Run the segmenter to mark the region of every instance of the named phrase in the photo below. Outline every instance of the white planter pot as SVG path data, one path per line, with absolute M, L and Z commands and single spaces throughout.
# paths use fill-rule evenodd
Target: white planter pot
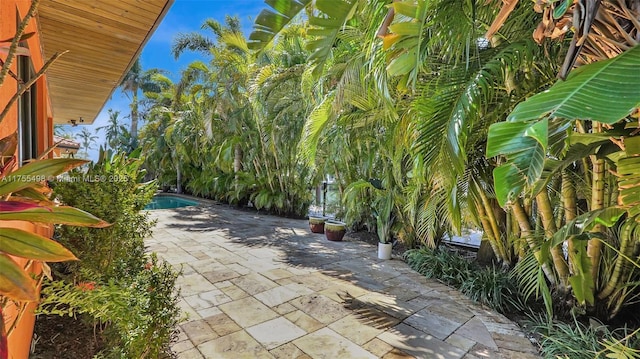
M 392 243 L 380 243 L 379 241 L 378 246 L 378 258 L 381 259 L 387 259 L 385 260 L 391 259 L 392 249 Z

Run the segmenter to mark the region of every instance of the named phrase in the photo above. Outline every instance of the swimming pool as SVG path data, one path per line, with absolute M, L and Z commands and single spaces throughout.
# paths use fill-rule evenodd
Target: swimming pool
M 164 209 L 178 208 L 180 207 L 195 206 L 199 204 L 199 202 L 192 200 L 190 200 L 180 197 L 168 195 L 156 195 L 148 205 L 143 208 L 147 210 Z

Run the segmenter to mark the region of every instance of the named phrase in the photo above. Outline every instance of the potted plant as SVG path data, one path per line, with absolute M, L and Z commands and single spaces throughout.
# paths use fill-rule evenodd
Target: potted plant
M 390 192 L 380 201 L 381 207 L 380 211 L 376 214 L 377 226 L 377 232 L 379 241 L 378 246 L 378 258 L 387 260 L 391 258 L 392 251 L 391 232 L 391 227 L 394 219 L 391 214 L 393 206 L 393 199 Z
M 309 216 L 309 226 L 312 233 L 324 233 L 325 229 L 325 223 L 327 219 L 327 217 L 314 216 Z
M 327 220 L 324 224 L 324 231 L 327 239 L 331 241 L 342 241 L 343 238 L 346 232 L 346 223 L 340 221 L 332 220 Z

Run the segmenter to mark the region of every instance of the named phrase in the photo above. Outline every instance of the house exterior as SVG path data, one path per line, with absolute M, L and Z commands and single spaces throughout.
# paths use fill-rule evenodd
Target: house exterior
M 67 52 L 51 65 L 44 75 L 9 108 L 6 116 L 0 124 L 0 138 L 18 133 L 17 166 L 39 156 L 54 144 L 53 129 L 54 124 L 89 124 L 93 122 L 167 12 L 174 0 L 0 0 L 0 65 L 6 60 L 9 47 L 21 21 L 35 1 L 38 5 L 36 14 L 29 22 L 25 32 L 32 35 L 20 42 L 17 56 L 10 69 L 10 73 L 0 87 L 0 111 L 6 108 L 10 100 L 26 82 L 35 77 L 51 57 L 58 53 Z M 9 341 L 9 358 L 27 359 L 34 318 L 21 322 Z M 1 226 L 27 229 L 47 236 L 51 236 L 51 228 L 34 225 L 28 222 L 6 221 Z M 12 313 L 10 308 L 4 308 L 5 322 L 10 322 Z M 21 345 L 11 338 L 23 338 L 26 345 Z
M 56 158 L 64 157 L 67 158 L 74 158 L 79 150 L 81 145 L 77 142 L 69 139 L 54 135 L 53 137 L 53 141 L 56 145 L 53 151 L 53 157 Z

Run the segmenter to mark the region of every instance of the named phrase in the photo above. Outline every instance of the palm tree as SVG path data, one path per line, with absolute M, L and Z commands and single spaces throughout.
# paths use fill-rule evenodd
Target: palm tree
M 159 84 L 154 81 L 154 76 L 160 72 L 158 69 L 143 70 L 139 60 L 138 58 L 123 78 L 119 86 L 131 102 L 130 107 L 131 111 L 130 114 L 131 124 L 129 132 L 130 136 L 130 151 L 138 147 L 138 128 L 140 115 L 139 110 L 139 98 L 138 100 L 139 91 L 155 93 L 160 92 Z
M 104 129 L 105 131 L 105 147 L 117 151 L 127 151 L 129 148 L 130 135 L 125 126 L 120 123 L 119 116 L 120 112 L 108 109 L 109 121 L 107 125 L 96 128 L 96 133 Z
M 173 55 L 177 58 L 186 50 L 201 52 L 207 54 L 212 58 L 208 68 L 204 63 L 199 63 L 192 68 L 196 77 L 204 78 L 208 84 L 225 84 L 224 88 L 210 89 L 217 94 L 210 94 L 217 98 L 218 108 L 217 112 L 224 121 L 228 121 L 230 130 L 235 133 L 239 133 L 240 123 L 240 117 L 247 116 L 249 109 L 248 103 L 242 100 L 241 94 L 246 91 L 240 88 L 246 84 L 248 64 L 253 61 L 242 34 L 239 20 L 235 17 L 227 16 L 223 25 L 216 21 L 211 19 L 206 20 L 201 29 L 207 29 L 214 33 L 215 38 L 211 39 L 195 32 L 187 34 L 180 34 L 174 41 L 172 48 Z M 236 138 L 234 149 L 234 172 L 242 172 L 243 152 L 240 139 Z M 218 78 L 213 80 L 212 75 Z
M 83 128 L 81 132 L 75 135 L 78 136 L 80 140 L 85 153 L 88 157 L 88 150 L 90 150 L 93 143 L 95 143 L 98 138 L 98 136 L 93 135 L 87 128 Z
M 518 200 L 506 211 L 500 207 L 505 191 L 517 195 L 523 187 L 514 187 L 515 182 L 504 183 L 505 174 L 490 177 L 495 163 L 486 159 L 484 147 L 489 124 L 501 121 L 514 105 L 523 99 L 551 85 L 559 64 L 548 60 L 546 54 L 558 54 L 557 48 L 547 45 L 544 54 L 528 37 L 537 21 L 527 8 L 519 5 L 498 39 L 487 49 L 477 40 L 485 30 L 477 24 L 489 24 L 498 10 L 493 7 L 476 7 L 471 3 L 418 1 L 414 3 L 401 2 L 393 3 L 390 9 L 404 16 L 386 23 L 387 29 L 377 32 L 383 39 L 383 46 L 388 52 L 387 74 L 395 77 L 399 93 L 390 92 L 390 98 L 409 97 L 411 111 L 406 113 L 408 120 L 404 132 L 416 137 L 409 145 L 407 154 L 424 162 L 431 177 L 431 186 L 444 194 L 442 198 L 453 225 L 460 220 L 461 201 L 468 201 L 468 210 L 485 232 L 496 254 L 508 266 L 523 259 L 529 253 L 535 254 L 548 282 L 560 293 L 568 291 L 570 274 L 574 289 L 581 273 L 575 270 L 580 260 L 565 257 L 559 242 L 549 240 L 558 231 L 553 206 L 557 197 L 553 191 L 537 191 L 532 209 L 531 202 L 518 206 Z M 341 1 L 341 7 L 330 8 L 329 2 L 317 0 L 310 20 L 319 35 L 309 46 L 314 52 L 310 59 L 320 68 L 345 42 L 350 30 L 349 21 L 359 23 L 356 15 L 350 18 L 353 8 L 363 9 L 365 13 L 383 14 L 382 9 L 357 1 Z M 258 17 L 256 30 L 252 36 L 255 46 L 265 46 L 297 10 L 301 11 L 306 2 L 279 2 L 278 9 L 282 14 L 272 12 Z M 306 138 L 317 141 L 320 132 L 330 124 L 349 114 L 349 107 L 334 105 L 354 101 L 342 95 L 328 98 L 333 106 L 322 103 L 308 122 Z M 535 234 L 531 219 L 542 218 L 543 235 Z M 435 218 L 428 212 L 442 213 L 442 205 L 421 207 L 427 211 L 424 216 Z M 540 167 L 542 161 L 525 161 Z M 521 228 L 515 229 L 509 223 L 520 223 Z M 397 163 L 404 157 L 396 157 L 390 165 Z M 382 84 L 373 89 L 386 89 Z M 568 213 L 569 221 L 576 214 Z M 362 108 L 362 101 L 355 106 Z

